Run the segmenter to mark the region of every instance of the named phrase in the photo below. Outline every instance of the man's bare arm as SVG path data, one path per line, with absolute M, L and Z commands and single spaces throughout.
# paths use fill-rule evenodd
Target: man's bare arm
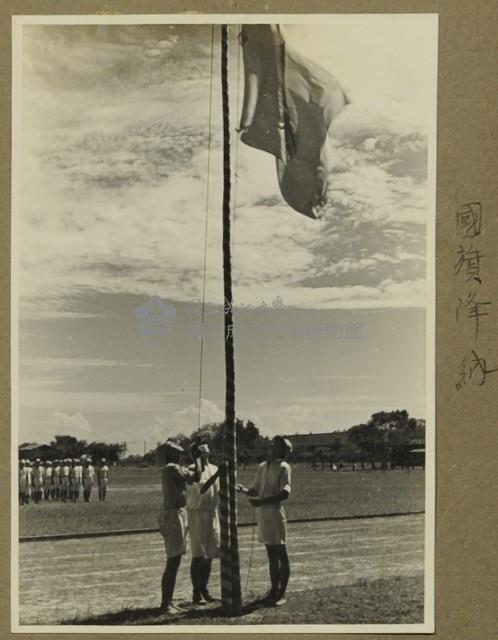
M 285 488 L 277 494 L 273 496 L 269 496 L 264 498 L 257 498 L 257 497 L 250 499 L 251 504 L 256 507 L 266 505 L 276 504 L 281 502 L 285 500 L 289 497 L 289 493 Z
M 222 465 L 220 465 L 220 466 L 214 474 L 204 483 L 202 485 L 200 489 L 200 493 L 203 494 L 208 491 L 210 487 L 214 484 L 219 477 L 222 470 Z
M 240 484 L 237 485 L 237 490 L 243 493 L 244 493 L 250 497 L 255 497 L 258 495 L 258 491 L 256 489 L 252 488 L 248 488 Z

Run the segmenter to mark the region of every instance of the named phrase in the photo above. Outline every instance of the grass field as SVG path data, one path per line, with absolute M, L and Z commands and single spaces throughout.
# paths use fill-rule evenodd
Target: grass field
M 186 625 L 309 624 L 407 624 L 420 623 L 423 619 L 423 576 L 382 579 L 368 582 L 363 580 L 351 585 L 324 588 L 289 595 L 287 605 L 282 608 L 259 608 L 250 603 L 245 605 L 241 617 L 235 618 L 223 618 L 220 606 L 200 607 L 175 617 L 161 616 L 158 609 L 145 608 L 125 609 L 119 612 L 66 620 L 62 624 L 85 625 L 160 625 L 179 624 Z
M 293 483 L 292 494 L 286 506 L 288 519 L 307 518 L 360 516 L 424 510 L 424 472 L 418 469 L 409 473 L 398 470 L 384 472 L 372 470 L 334 472 L 328 469 L 314 470 L 303 464 L 296 464 L 293 468 Z M 95 490 L 91 503 L 61 503 L 48 501 L 39 505 L 30 504 L 19 508 L 19 535 L 24 536 L 106 531 L 110 530 L 151 528 L 157 526 L 157 515 L 161 502 L 158 468 L 113 468 L 108 496 L 105 503 L 99 503 Z M 239 522 L 244 523 L 253 521 L 253 511 L 244 495 L 239 497 Z M 255 472 L 255 466 L 239 471 L 239 481 L 249 485 Z

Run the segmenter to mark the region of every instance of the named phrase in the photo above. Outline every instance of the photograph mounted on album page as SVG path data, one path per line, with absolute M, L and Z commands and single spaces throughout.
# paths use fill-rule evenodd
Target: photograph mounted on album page
M 435 447 L 435 249 L 438 17 L 435 13 L 282 15 L 20 15 L 13 17 L 12 368 L 11 494 L 12 498 L 11 630 L 28 633 L 326 632 L 335 633 L 426 633 L 434 631 Z M 462 234 L 478 213 L 470 205 L 460 213 Z M 463 257 L 459 268 L 467 274 L 471 264 Z

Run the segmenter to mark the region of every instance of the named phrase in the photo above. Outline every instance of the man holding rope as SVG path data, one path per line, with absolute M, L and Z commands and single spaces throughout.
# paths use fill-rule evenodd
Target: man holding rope
M 186 499 L 188 522 L 188 527 L 190 535 L 192 558 L 191 565 L 191 576 L 193 591 L 193 604 L 199 605 L 214 601 L 208 590 L 208 583 L 211 571 L 212 559 L 219 557 L 220 529 L 218 514 L 218 504 L 219 480 L 210 482 L 213 477 L 218 478 L 218 467 L 209 462 L 209 447 L 206 442 L 190 448 L 194 462 L 200 459 L 200 482 L 187 485 Z
M 269 460 L 262 463 L 258 467 L 255 479 L 251 487 L 247 488 L 239 484 L 236 488 L 249 496 L 250 503 L 256 508 L 256 513 L 259 541 L 265 544 L 268 558 L 271 587 L 269 593 L 261 600 L 266 604 L 273 606 L 281 606 L 286 603 L 285 594 L 290 574 L 290 569 L 286 546 L 286 519 L 285 512 L 282 502 L 289 497 L 291 489 L 291 466 L 286 462 L 286 458 L 292 450 L 291 442 L 281 436 L 277 436 L 272 440 Z
M 163 614 L 175 615 L 184 612 L 181 608 L 175 606 L 172 602 L 176 579 L 182 556 L 186 553 L 187 513 L 186 515 L 186 485 L 200 480 L 200 463 L 198 457 L 192 470 L 180 463 L 185 452 L 182 447 L 171 441 L 167 442 L 157 448 L 158 461 L 160 465 L 163 502 L 162 509 L 159 515 L 159 530 L 164 539 L 167 560 L 161 583 L 162 600 L 160 609 Z M 195 452 L 191 451 L 194 458 Z

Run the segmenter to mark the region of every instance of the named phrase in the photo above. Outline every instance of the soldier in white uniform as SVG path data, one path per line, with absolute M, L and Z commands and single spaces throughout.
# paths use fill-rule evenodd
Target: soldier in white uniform
M 248 494 L 251 503 L 256 509 L 259 541 L 265 544 L 267 552 L 271 585 L 270 591 L 263 600 L 268 604 L 279 606 L 285 604 L 285 594 L 290 573 L 289 561 L 286 548 L 286 517 L 282 502 L 289 497 L 291 490 L 291 468 L 285 459 L 292 450 L 292 444 L 281 436 L 276 436 L 272 441 L 269 460 L 259 465 L 254 482 L 250 488 L 238 485 L 238 490 Z
M 59 500 L 60 496 L 60 483 L 61 465 L 60 460 L 55 460 L 53 466 L 52 479 L 52 483 L 51 496 L 53 500 Z
M 211 571 L 212 559 L 219 557 L 219 549 L 220 531 L 218 513 L 219 480 L 209 483 L 210 487 L 201 494 L 201 487 L 212 478 L 218 475 L 218 467 L 209 463 L 209 446 L 205 444 L 200 444 L 197 451 L 194 447 L 192 453 L 194 460 L 200 457 L 201 472 L 199 482 L 188 484 L 186 490 L 186 501 L 189 533 L 191 542 L 192 559 L 191 564 L 191 576 L 193 591 L 193 604 L 200 604 L 214 601 L 208 590 L 208 583 Z
M 31 494 L 31 468 L 30 468 L 27 460 L 22 459 L 20 460 L 19 475 L 19 501 L 20 505 L 28 504 Z
M 66 502 L 70 496 L 69 497 L 70 485 L 70 460 L 66 459 L 62 462 L 61 471 L 61 501 Z
M 91 459 L 86 458 L 84 464 L 82 472 L 83 477 L 84 497 L 85 502 L 90 502 L 91 498 L 91 494 L 94 482 L 95 475 L 95 471 Z
M 24 460 L 20 459 L 18 463 L 18 497 L 19 505 L 23 505 L 24 504 L 23 497 L 23 478 L 25 474 L 24 467 Z
M 24 497 L 24 503 L 29 504 L 32 494 L 32 468 L 31 464 L 29 460 L 24 460 L 24 468 L 25 472 L 24 477 L 23 493 Z
M 83 469 L 79 457 L 75 461 L 73 476 L 73 501 L 75 502 L 79 501 L 80 494 L 82 487 L 83 479 L 82 475 Z
M 99 501 L 105 501 L 108 486 L 110 477 L 108 464 L 107 466 L 106 462 L 106 458 L 102 458 L 101 463 L 97 471 L 97 478 L 99 490 Z
M 45 464 L 44 477 L 44 498 L 47 502 L 51 496 L 51 494 L 53 479 L 53 468 L 52 463 L 49 459 Z
M 69 498 L 71 502 L 74 502 L 75 490 L 75 473 L 76 459 L 74 458 L 69 461 Z
M 33 496 L 36 504 L 40 504 L 42 499 L 42 495 L 44 483 L 44 469 L 41 463 L 40 458 L 37 458 L 34 465 L 32 472 Z

